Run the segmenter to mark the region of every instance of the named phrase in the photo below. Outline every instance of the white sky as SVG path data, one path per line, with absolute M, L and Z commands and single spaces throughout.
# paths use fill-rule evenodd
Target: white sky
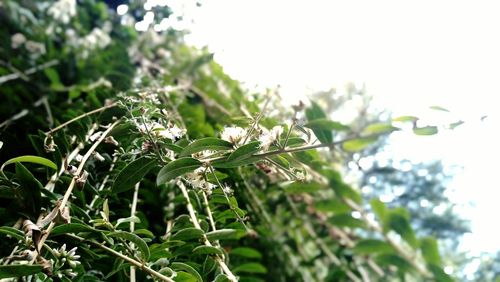
M 378 103 L 392 110 L 396 115 L 411 114 L 422 116 L 429 114 L 428 107 L 436 104 L 450 109 L 452 118 L 463 119 L 468 123 L 451 132 L 446 132 L 434 137 L 421 137 L 404 134 L 395 137 L 393 151 L 400 156 L 421 160 L 441 158 L 447 163 L 463 165 L 465 169 L 452 183 L 454 201 L 475 201 L 476 208 L 468 209 L 466 215 L 472 220 L 473 234 L 466 237 L 465 247 L 477 251 L 500 251 L 500 229 L 495 223 L 500 211 L 498 184 L 496 179 L 500 139 L 496 132 L 500 118 L 496 109 L 500 105 L 495 97 L 500 93 L 500 18 L 499 14 L 500 2 L 489 1 L 311 1 L 217 0 L 202 2 L 202 7 L 190 12 L 195 22 L 187 41 L 201 47 L 207 45 L 227 72 L 235 78 L 248 84 L 273 87 L 280 83 L 283 97 L 298 98 L 317 90 L 343 85 L 347 82 L 365 82 L 370 95 L 374 95 Z M 432 113 L 431 119 L 449 118 L 441 113 Z M 490 116 L 483 122 L 478 122 L 482 115 Z

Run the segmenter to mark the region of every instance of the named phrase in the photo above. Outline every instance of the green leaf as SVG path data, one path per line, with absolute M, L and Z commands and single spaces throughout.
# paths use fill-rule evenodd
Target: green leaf
M 172 151 L 177 154 L 182 152 L 183 148 L 182 147 L 175 144 L 167 143 L 161 145 L 168 149 Z
M 233 162 L 237 162 L 251 157 L 252 155 L 260 150 L 260 142 L 258 141 L 253 141 L 238 148 L 232 153 L 229 155 L 226 161 L 230 163 Z
M 334 121 L 327 119 L 322 119 L 324 118 L 320 119 L 316 119 L 309 122 L 305 125 L 304 126 L 309 128 L 313 130 L 317 130 L 322 131 L 320 130 L 329 131 L 345 131 L 351 129 L 347 126 L 339 122 Z
M 235 273 L 258 273 L 263 274 L 267 273 L 267 269 L 262 264 L 258 263 L 244 263 L 234 268 L 233 271 Z
M 345 213 L 353 210 L 346 204 L 341 200 L 337 198 L 333 198 L 335 199 L 328 200 L 324 200 L 316 202 L 314 204 L 315 209 L 321 212 L 322 212 Z
M 417 127 L 413 129 L 414 134 L 418 135 L 422 135 L 424 136 L 429 135 L 433 135 L 438 133 L 438 129 L 437 126 L 428 126 L 424 127 L 417 128 L 419 127 Z
M 145 261 L 149 260 L 150 252 L 147 243 L 141 238 L 135 234 L 129 232 L 123 231 L 115 231 L 117 232 L 112 232 L 106 235 L 112 237 L 124 239 L 133 243 L 137 246 L 141 253 L 144 260 Z
M 452 277 L 445 273 L 441 266 L 433 265 L 432 264 L 428 266 L 433 275 L 434 275 L 435 281 L 444 282 L 453 282 L 455 281 Z M 500 279 L 498 278 L 495 280 L 497 281 Z
M 207 239 L 211 240 L 209 241 L 219 240 L 234 239 L 238 239 L 245 235 L 245 231 L 241 230 L 233 229 L 218 229 L 220 230 L 213 231 L 206 233 Z
M 19 188 L 21 199 L 21 204 L 22 210 L 19 212 L 24 212 L 31 216 L 33 220 L 38 217 L 40 213 L 41 207 L 41 190 L 44 189 L 41 183 L 32 175 L 30 171 L 23 166 L 20 162 L 15 162 L 16 170 L 16 177 L 18 178 L 20 186 Z
M 212 162 L 212 166 L 216 168 L 234 168 L 251 164 L 255 163 L 262 160 L 262 157 L 258 157 L 250 156 L 249 158 L 243 159 L 238 161 L 228 162 L 224 159 L 225 160 L 219 160 Z
M 395 131 L 400 130 L 400 129 L 396 127 L 389 123 L 374 123 L 376 124 L 371 124 L 366 127 L 363 131 L 364 134 L 378 134 L 391 132 Z
M 54 228 L 51 233 L 51 235 L 57 235 L 70 233 L 89 232 L 97 232 L 98 230 L 91 227 L 90 226 L 78 223 L 68 223 L 70 224 L 65 224 L 59 225 L 55 227 Z
M 386 227 L 391 229 L 398 233 L 408 244 L 414 248 L 418 247 L 418 241 L 414 232 L 409 222 L 407 214 L 401 209 L 390 210 L 386 217 L 386 224 L 385 222 Z
M 435 239 L 431 237 L 425 237 L 427 238 L 422 238 L 420 241 L 420 246 L 422 253 L 423 256 L 427 264 L 432 264 L 437 266 L 441 266 L 441 260 L 436 239 Z
M 206 138 L 200 139 L 193 142 L 186 146 L 180 154 L 181 157 L 186 156 L 205 150 L 219 151 L 222 150 L 229 150 L 233 149 L 233 145 L 229 142 L 218 138 L 212 137 L 208 137 Z
M 15 277 L 19 277 L 26 276 L 42 272 L 43 267 L 40 265 L 34 265 L 19 264 L 15 265 L 0 265 L 0 279 Z
M 353 218 L 351 214 L 338 214 L 328 219 L 328 221 L 332 224 L 340 227 L 361 228 L 365 227 L 365 226 L 364 222 L 358 219 L 354 218 Z
M 380 254 L 374 258 L 375 262 L 385 267 L 386 266 L 393 265 L 399 268 L 401 271 L 408 272 L 414 271 L 414 269 L 411 264 L 410 264 L 403 258 L 397 255 L 393 254 Z
M 414 122 L 418 120 L 419 120 L 419 118 L 414 116 L 401 116 L 399 117 L 393 118 L 392 121 L 397 122 Z
M 173 277 L 173 280 L 176 282 L 195 282 L 199 281 L 195 276 L 189 273 L 182 271 L 177 271 L 175 277 Z M 166 272 L 166 270 L 164 269 L 162 270 Z
M 377 141 L 378 138 L 374 137 L 370 137 L 368 138 L 360 138 L 347 141 L 343 142 L 342 146 L 345 151 L 352 152 L 356 152 L 364 149 L 370 145 Z
M 394 252 L 394 248 L 388 243 L 384 241 L 380 240 L 372 239 L 364 239 L 366 240 L 361 240 L 357 242 L 353 249 L 353 252 L 363 255 L 368 255 L 378 253 L 392 253 Z
M 4 167 L 9 164 L 21 162 L 25 162 L 34 163 L 46 166 L 55 170 L 57 170 L 57 165 L 50 160 L 47 159 L 42 157 L 29 155 L 24 155 L 26 156 L 21 156 L 10 159 L 3 164 L 2 165 L 0 169 L 0 171 L 3 171 Z
M 223 254 L 222 250 L 216 247 L 212 246 L 201 245 L 193 249 L 192 251 L 194 254 L 203 255 L 223 255 Z
M 158 186 L 164 184 L 173 179 L 186 173 L 191 172 L 200 167 L 202 164 L 201 162 L 195 159 L 188 157 L 180 158 L 169 163 L 160 170 L 158 174 L 156 182 Z
M 172 235 L 171 239 L 174 240 L 179 240 L 183 241 L 195 239 L 198 239 L 204 236 L 204 231 L 200 229 L 192 227 L 189 228 L 181 229 L 176 233 Z
M 315 182 L 305 183 L 299 182 L 295 182 L 284 187 L 284 191 L 287 193 L 293 194 L 302 193 L 312 193 L 324 189 L 324 187 L 319 183 Z
M 449 110 L 440 106 L 431 106 L 430 109 L 439 111 L 450 112 Z
M 0 233 L 2 233 L 10 236 L 18 240 L 24 240 L 24 233 L 20 230 L 16 229 L 12 227 L 5 226 L 1 226 L 0 229 Z
M 191 266 L 187 264 L 179 262 L 174 262 L 169 266 L 173 269 L 177 271 L 184 271 L 196 277 L 196 278 L 199 282 L 203 282 L 203 280 L 201 276 L 196 269 L 195 269 Z
M 461 125 L 465 123 L 466 122 L 459 120 L 461 121 L 459 121 L 449 124 L 449 128 L 452 130 Z
M 317 119 L 326 118 L 327 116 L 326 114 L 321 108 L 318 104 L 313 101 L 311 101 L 311 107 L 307 108 L 306 111 L 306 116 L 309 121 L 311 121 Z
M 230 255 L 234 255 L 249 258 L 253 258 L 258 259 L 262 258 L 262 254 L 258 251 L 255 249 L 247 247 L 239 247 L 231 250 Z
M 147 173 L 153 168 L 157 165 L 157 160 L 145 157 L 141 157 L 126 165 L 118 174 L 113 184 L 112 189 L 112 193 L 119 193 L 127 191 L 133 188 L 136 183 L 140 182 Z
M 224 274 L 220 274 L 212 281 L 215 282 L 230 282 L 229 277 Z
M 377 215 L 378 219 L 384 223 L 386 220 L 386 216 L 388 212 L 386 205 L 381 201 L 378 199 L 372 199 L 370 202 L 370 204 L 375 215 Z

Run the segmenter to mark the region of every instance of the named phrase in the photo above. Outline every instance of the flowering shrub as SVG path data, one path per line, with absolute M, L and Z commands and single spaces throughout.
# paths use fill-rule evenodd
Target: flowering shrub
M 0 181 L 1 245 L 0 279 L 40 281 L 120 281 L 124 280 L 199 281 L 383 281 L 413 277 L 443 281 L 452 280 L 443 272 L 436 241 L 431 238 L 417 238 L 409 223 L 408 212 L 404 208 L 389 209 L 377 199 L 371 201 L 372 211 L 363 210 L 363 196 L 343 180 L 336 164 L 326 161 L 322 153 L 331 152 L 340 161 L 350 153 L 362 150 L 382 136 L 398 129 L 389 123 L 373 124 L 361 130 L 330 120 L 317 104 L 301 105 L 281 111 L 272 111 L 280 106 L 279 98 L 272 91 L 265 95 L 252 95 L 242 90 L 236 81 L 229 78 L 206 50 L 197 50 L 185 45 L 180 32 L 168 30 L 161 34 L 150 31 L 138 34 L 102 3 L 91 1 L 60 0 L 44 2 L 4 1 L 0 7 L 2 30 L 0 84 L 3 96 L 0 151 L 2 162 Z

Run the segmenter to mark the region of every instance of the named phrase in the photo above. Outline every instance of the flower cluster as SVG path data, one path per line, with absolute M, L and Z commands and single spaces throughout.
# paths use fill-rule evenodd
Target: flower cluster
M 261 148 L 264 150 L 268 150 L 271 144 L 278 140 L 279 138 L 283 132 L 283 127 L 281 126 L 275 126 L 269 131 L 266 129 L 262 129 L 262 133 L 259 137 L 258 139 L 261 143 Z
M 151 122 L 147 124 L 138 124 L 137 127 L 140 132 L 144 134 L 150 134 L 156 137 L 161 138 L 169 139 L 175 141 L 181 138 L 186 132 L 186 130 L 180 128 L 176 125 L 170 122 L 168 124 L 166 127 L 157 122 Z
M 49 8 L 47 12 L 49 16 L 50 16 L 55 20 L 65 24 L 69 23 L 72 17 L 76 16 L 76 9 L 77 5 L 76 0 L 60 0 L 56 2 L 50 7 Z
M 204 166 L 199 168 L 194 171 L 194 172 L 186 174 L 186 179 L 187 181 L 192 187 L 196 189 L 200 189 L 206 192 L 208 193 L 206 194 L 211 194 L 212 190 L 217 186 L 207 181 L 206 180 L 204 176 L 205 170 Z
M 221 134 L 221 139 L 225 140 L 234 144 L 238 144 L 243 141 L 243 140 L 247 134 L 247 130 L 240 127 L 225 127 L 222 133 Z

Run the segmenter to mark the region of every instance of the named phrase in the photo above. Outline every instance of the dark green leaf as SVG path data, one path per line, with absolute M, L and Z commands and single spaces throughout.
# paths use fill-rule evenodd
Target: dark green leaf
M 230 255 L 234 255 L 249 258 L 254 258 L 258 259 L 262 258 L 262 254 L 258 251 L 255 249 L 247 247 L 239 247 L 231 250 Z
M 414 128 L 413 130 L 414 134 L 418 135 L 422 135 L 424 136 L 429 135 L 433 135 L 438 133 L 438 128 L 435 126 L 425 126 L 427 127 Z
M 161 145 L 168 149 L 174 152 L 175 153 L 181 153 L 183 149 L 182 147 L 175 144 L 168 143 L 164 144 Z
M 2 233 L 10 236 L 18 240 L 23 240 L 24 238 L 24 233 L 20 230 L 16 229 L 12 227 L 5 226 L 1 226 L 3 227 L 0 227 L 0 233 Z
M 400 210 L 390 210 L 386 217 L 386 226 L 391 229 L 398 233 L 409 245 L 415 248 L 418 247 L 418 241 L 406 215 Z
M 304 126 L 309 128 L 313 130 L 313 131 L 317 130 L 332 131 L 345 131 L 351 129 L 347 126 L 339 122 L 334 121 L 327 119 L 316 119 L 309 122 L 305 125 Z
M 24 212 L 30 215 L 33 219 L 37 218 L 40 213 L 41 205 L 41 191 L 43 188 L 42 184 L 32 175 L 30 171 L 25 168 L 21 163 L 17 162 L 15 163 L 16 169 L 16 175 L 19 181 L 20 187 L 18 188 L 20 192 L 22 210 L 19 212 Z
M 172 240 L 180 240 L 184 241 L 193 239 L 197 239 L 202 238 L 204 233 L 203 230 L 197 228 L 191 227 L 193 228 L 188 228 L 182 229 L 180 230 L 171 237 Z
M 201 162 L 195 159 L 188 157 L 180 158 L 169 163 L 160 170 L 158 174 L 156 182 L 158 186 L 164 184 L 173 179 L 186 173 L 191 172 L 200 167 L 202 164 Z
M 316 210 L 323 212 L 344 213 L 348 212 L 352 210 L 349 206 L 336 197 L 335 199 L 327 200 L 323 200 L 315 203 L 314 206 Z
M 47 159 L 42 157 L 35 156 L 29 155 L 24 155 L 26 156 L 21 156 L 10 159 L 1 165 L 0 171 L 3 171 L 4 167 L 9 164 L 20 162 L 23 162 L 34 163 L 46 166 L 55 170 L 57 170 L 57 165 L 50 160 Z
M 347 141 L 342 143 L 342 146 L 345 151 L 352 152 L 356 152 L 364 149 L 378 140 L 377 139 L 376 137 L 371 137 L 369 138 L 360 138 Z
M 89 232 L 95 232 L 99 231 L 87 225 L 82 224 L 78 223 L 68 223 L 70 224 L 65 224 L 59 225 L 55 227 L 54 228 L 51 233 L 51 235 L 57 235 L 70 233 Z
M 260 150 L 260 142 L 258 141 L 253 141 L 238 148 L 232 153 L 231 153 L 227 159 L 227 162 L 232 163 L 234 163 L 251 157 L 252 155 Z
M 180 154 L 181 157 L 186 156 L 205 150 L 219 151 L 220 150 L 228 150 L 233 149 L 233 145 L 229 142 L 218 138 L 212 137 L 208 137 L 206 138 L 200 139 L 193 142 L 186 146 Z
M 229 162 L 226 160 L 219 160 L 215 161 L 212 163 L 213 167 L 218 168 L 234 168 L 251 164 L 255 163 L 262 160 L 262 158 L 260 157 L 255 157 L 251 156 L 248 158 L 237 161 Z
M 196 270 L 191 266 L 187 264 L 179 262 L 174 262 L 169 266 L 173 269 L 177 271 L 185 271 L 190 274 L 194 276 L 199 282 L 203 282 L 203 280 L 201 276 L 198 272 L 197 270 Z
M 358 253 L 356 254 L 368 255 L 378 253 L 393 253 L 394 251 L 393 247 L 388 243 L 384 241 L 373 239 L 366 239 L 364 240 L 358 241 L 354 248 L 353 247 L 353 252 Z
M 224 274 L 220 274 L 212 281 L 215 282 L 230 282 L 229 278 Z
M 365 227 L 365 226 L 364 222 L 358 219 L 354 218 L 353 218 L 351 214 L 338 214 L 328 219 L 329 222 L 336 226 L 343 227 L 357 228 L 361 228 Z
M 243 264 L 238 266 L 233 269 L 233 272 L 236 273 L 258 273 L 262 274 L 267 273 L 267 269 L 262 264 L 258 263 L 245 263 Z
M 305 183 L 299 182 L 295 182 L 291 184 L 284 187 L 284 191 L 287 193 L 293 194 L 302 193 L 312 193 L 324 189 L 324 187 L 320 184 L 316 182 Z
M 241 230 L 231 229 L 220 229 L 218 230 L 209 232 L 206 234 L 207 238 L 211 241 L 216 240 L 237 239 L 238 239 L 245 235 L 245 231 Z
M 195 282 L 199 281 L 195 276 L 189 273 L 182 271 L 177 271 L 175 277 L 172 279 L 176 282 Z M 165 268 L 163 271 L 166 272 Z
M 150 252 L 147 243 L 141 238 L 135 234 L 129 232 L 123 231 L 117 231 L 107 234 L 107 235 L 111 237 L 119 238 L 124 239 L 133 243 L 137 246 L 141 253 L 144 260 L 147 261 L 150 255 Z
M 311 101 L 311 107 L 307 108 L 306 111 L 306 116 L 309 121 L 325 118 L 327 117 L 326 113 L 324 112 L 318 104 L 313 101 Z
M 414 269 L 411 264 L 410 264 L 403 258 L 397 255 L 393 254 L 380 254 L 374 258 L 375 262 L 376 262 L 382 266 L 386 266 L 393 265 L 399 268 L 401 271 L 408 272 L 414 271 Z
M 212 246 L 201 245 L 193 249 L 192 251 L 194 254 L 205 255 L 203 254 L 214 255 L 223 255 L 223 252 L 219 248 Z
M 15 277 L 19 277 L 26 276 L 34 274 L 39 273 L 42 271 L 43 267 L 40 265 L 31 265 L 20 264 L 16 265 L 0 265 L 0 279 Z
M 153 168 L 157 165 L 157 160 L 145 157 L 141 157 L 126 165 L 118 174 L 113 184 L 112 189 L 112 193 L 119 193 L 127 191 L 133 188 L 136 183 L 140 182 L 145 175 Z

